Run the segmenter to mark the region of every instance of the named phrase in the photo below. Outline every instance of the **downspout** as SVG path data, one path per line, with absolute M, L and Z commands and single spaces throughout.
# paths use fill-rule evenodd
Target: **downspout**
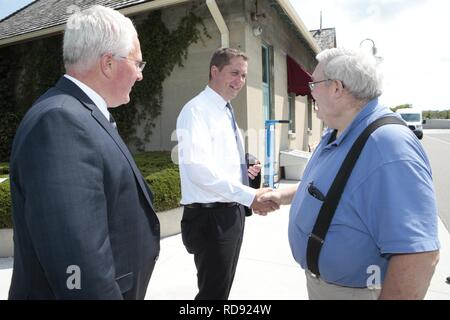
M 219 9 L 215 0 L 206 0 L 206 3 L 217 26 L 221 34 L 221 45 L 224 49 L 229 47 L 229 31 L 222 15 Z

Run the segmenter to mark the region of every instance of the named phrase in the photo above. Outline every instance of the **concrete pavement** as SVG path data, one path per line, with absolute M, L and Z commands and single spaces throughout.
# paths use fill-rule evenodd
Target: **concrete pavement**
M 293 259 L 289 247 L 287 235 L 288 215 L 290 206 L 283 206 L 281 209 L 264 217 L 254 215 L 246 220 L 246 226 L 243 244 L 234 283 L 230 295 L 230 300 L 296 300 L 307 299 L 306 280 L 303 271 Z M 172 300 L 193 299 L 197 292 L 196 279 L 196 271 L 192 255 L 188 254 L 183 246 L 180 234 L 161 239 L 161 253 L 153 274 L 146 297 L 146 299 L 159 300 Z M 446 277 L 450 276 L 450 235 L 440 220 L 439 222 L 439 233 L 441 244 L 441 258 L 427 294 L 426 299 L 439 299 L 450 300 L 450 284 L 445 283 Z M 0 299 L 6 299 L 12 270 L 12 258 L 7 259 L 0 259 Z M 280 187 L 293 183 L 284 180 Z

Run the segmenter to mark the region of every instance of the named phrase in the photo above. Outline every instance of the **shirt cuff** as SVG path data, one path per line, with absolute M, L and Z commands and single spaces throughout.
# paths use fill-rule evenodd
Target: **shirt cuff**
M 241 191 L 238 195 L 238 199 L 235 201 L 245 206 L 250 207 L 251 205 L 252 204 L 258 190 L 247 186 L 242 186 L 243 188 L 242 193 Z

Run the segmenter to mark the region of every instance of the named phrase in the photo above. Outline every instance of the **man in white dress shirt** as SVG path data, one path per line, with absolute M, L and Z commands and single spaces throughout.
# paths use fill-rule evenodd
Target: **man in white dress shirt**
M 199 292 L 195 299 L 227 299 L 231 288 L 241 247 L 246 213 L 253 211 L 262 214 L 278 209 L 278 205 L 272 202 L 260 202 L 259 197 L 270 189 L 259 189 L 259 183 L 250 187 L 251 184 L 260 173 L 261 167 L 258 160 L 247 168 L 242 136 L 237 126 L 230 101 L 236 97 L 245 84 L 247 72 L 247 56 L 236 49 L 225 48 L 214 51 L 210 64 L 209 82 L 205 89 L 184 106 L 177 120 L 177 133 L 179 144 L 179 156 L 182 196 L 181 204 L 185 206 L 181 225 L 183 241 L 188 252 L 193 254 L 197 270 Z

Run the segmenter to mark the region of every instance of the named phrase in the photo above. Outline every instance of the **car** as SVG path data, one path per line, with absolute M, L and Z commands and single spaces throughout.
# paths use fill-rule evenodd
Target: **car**
M 406 123 L 409 128 L 414 132 L 418 139 L 422 139 L 423 137 L 423 126 L 426 122 L 426 120 L 423 120 L 422 115 L 422 111 L 411 108 L 402 108 L 404 109 L 400 109 L 396 110 L 396 113 L 398 113 Z

